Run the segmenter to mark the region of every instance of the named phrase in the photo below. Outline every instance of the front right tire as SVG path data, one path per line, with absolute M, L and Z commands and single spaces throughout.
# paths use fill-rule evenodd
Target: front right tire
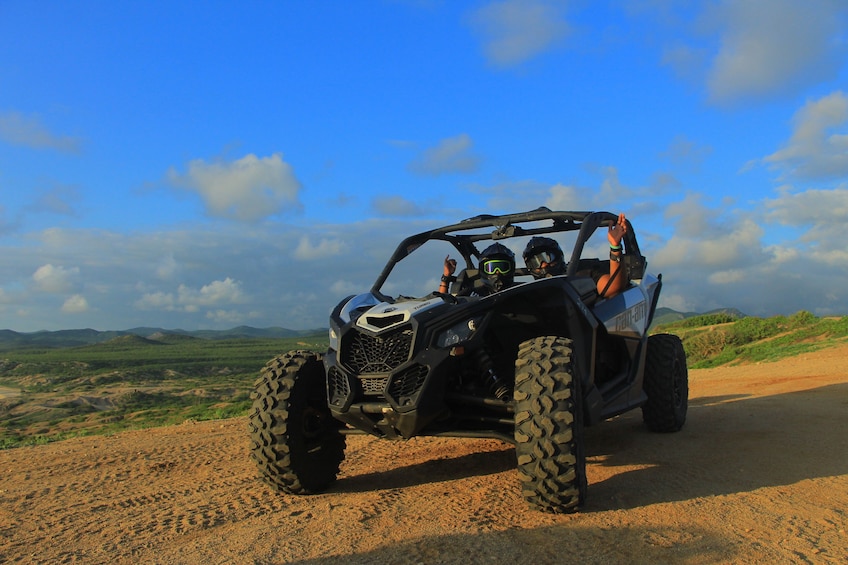
M 580 383 L 573 370 L 571 340 L 556 336 L 544 336 L 523 342 L 519 347 L 516 363 L 514 396 L 515 404 L 515 435 L 518 470 L 524 498 L 532 508 L 550 512 L 573 512 L 584 503 L 587 490 L 586 463 L 583 442 L 583 419 Z

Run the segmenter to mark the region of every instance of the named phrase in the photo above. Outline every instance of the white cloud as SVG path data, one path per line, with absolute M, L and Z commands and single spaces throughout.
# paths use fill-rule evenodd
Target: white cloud
M 848 184 L 834 189 L 812 189 L 796 192 L 785 191 L 782 195 L 777 198 L 765 200 L 765 206 L 769 210 L 768 219 L 787 225 L 797 226 L 810 225 L 832 225 L 841 230 L 848 216 Z
M 165 280 L 172 279 L 179 270 L 179 265 L 173 255 L 174 254 L 169 254 L 163 257 L 156 268 L 156 273 L 159 278 Z
M 666 210 L 666 218 L 674 222 L 673 236 L 664 241 L 663 245 L 651 251 L 648 261 L 664 267 L 682 267 L 691 268 L 693 273 L 703 269 L 700 275 L 703 279 L 715 275 L 715 282 L 741 276 L 732 272 L 738 269 L 748 269 L 752 264 L 764 261 L 764 252 L 760 239 L 764 233 L 762 228 L 750 215 L 739 218 L 723 217 L 720 209 L 709 209 L 702 204 L 700 195 L 690 193 L 682 201 L 669 205 Z M 718 275 L 719 270 L 725 273 Z
M 232 324 L 241 322 L 247 318 L 244 313 L 237 310 L 225 310 L 219 309 L 217 310 L 207 312 L 206 318 L 212 320 L 217 323 L 223 322 Z
M 468 134 L 463 133 L 457 136 L 443 139 L 435 146 L 427 149 L 417 158 L 409 164 L 409 170 L 419 174 L 434 176 L 443 174 L 462 173 L 472 173 L 478 169 L 481 159 L 472 153 L 473 141 Z
M 500 67 L 515 66 L 553 47 L 569 33 L 569 26 L 562 15 L 557 3 L 538 0 L 506 0 L 491 3 L 477 10 L 471 17 L 472 27 L 481 38 L 485 55 L 490 64 Z
M 330 285 L 330 291 L 337 296 L 345 296 L 358 293 L 363 291 L 363 286 L 347 280 L 338 280 Z
M 182 175 L 172 168 L 167 175 L 169 182 L 175 186 L 197 192 L 203 200 L 209 215 L 245 221 L 253 221 L 280 213 L 286 206 L 300 208 L 299 195 L 301 185 L 294 174 L 293 168 L 283 160 L 281 154 L 276 153 L 268 157 L 261 157 L 251 154 L 230 163 L 216 162 L 208 163 L 201 159 L 192 160 L 188 165 L 188 171 Z
M 58 136 L 48 130 L 37 116 L 26 116 L 18 112 L 7 112 L 0 115 L 0 138 L 13 145 L 23 146 L 35 149 L 51 149 L 66 153 L 77 153 L 81 151 L 82 141 L 78 138 L 67 136 Z
M 179 285 L 177 302 L 187 307 L 215 306 L 223 304 L 233 304 L 245 302 L 245 297 L 241 289 L 241 283 L 228 277 L 222 281 L 217 280 L 201 287 L 199 290 L 191 288 L 185 285 Z
M 798 242 L 821 246 L 824 257 L 830 258 L 834 241 L 841 241 L 844 236 L 844 228 L 845 220 L 848 216 L 848 186 L 844 185 L 834 189 L 811 189 L 798 192 L 791 192 L 786 188 L 778 198 L 766 199 L 764 203 L 766 220 L 777 224 L 801 229 L 802 233 L 798 238 Z
M 70 291 L 74 285 L 74 281 L 79 273 L 79 268 L 75 267 L 68 269 L 61 266 L 55 266 L 51 264 L 46 264 L 41 266 L 33 273 L 32 278 L 37 288 L 43 292 L 56 294 Z
M 312 244 L 308 236 L 302 236 L 294 252 L 294 257 L 301 260 L 320 260 L 346 253 L 348 248 L 344 241 L 337 239 L 322 238 L 317 245 Z
M 160 310 L 171 311 L 175 309 L 175 299 L 173 293 L 160 292 L 148 293 L 143 294 L 141 298 L 134 303 L 137 309 L 144 310 Z
M 140 310 L 150 310 L 177 311 L 193 313 L 199 312 L 203 309 L 212 308 L 224 305 L 241 304 L 245 303 L 249 300 L 242 290 L 240 282 L 227 277 L 223 280 L 216 280 L 197 289 L 184 284 L 179 285 L 176 294 L 162 291 L 145 293 L 135 303 L 135 307 Z
M 722 28 L 719 50 L 708 72 L 707 84 L 712 100 L 726 101 L 749 96 L 757 97 L 787 90 L 795 90 L 804 85 L 835 77 L 844 59 L 845 50 L 838 38 L 844 31 L 843 27 L 846 5 L 839 0 L 729 0 L 722 3 L 717 13 L 708 13 L 706 17 L 717 17 Z
M 421 207 L 414 202 L 400 195 L 384 195 L 373 198 L 372 205 L 377 214 L 387 216 L 417 216 L 424 213 Z
M 741 269 L 727 269 L 729 270 L 717 271 L 709 275 L 708 280 L 710 283 L 719 284 L 726 284 L 741 283 L 747 278 L 748 274 L 745 270 Z
M 87 300 L 81 295 L 77 294 L 66 299 L 61 309 L 61 311 L 65 313 L 76 314 L 87 312 L 89 309 L 89 305 Z
M 579 210 L 591 208 L 591 198 L 587 198 L 587 191 L 571 185 L 557 184 L 550 188 L 550 194 L 544 205 L 553 210 Z
M 793 117 L 794 130 L 785 147 L 764 158 L 765 162 L 784 169 L 788 175 L 800 178 L 816 178 L 845 177 L 848 173 L 848 97 L 841 90 L 814 101 L 809 101 Z M 834 131 L 839 127 L 843 128 L 841 132 Z

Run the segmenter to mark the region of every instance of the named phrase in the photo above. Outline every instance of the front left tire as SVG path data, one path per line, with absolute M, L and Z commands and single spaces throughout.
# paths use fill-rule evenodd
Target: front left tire
M 321 355 L 306 351 L 293 351 L 273 359 L 263 368 L 252 393 L 253 405 L 249 419 L 251 457 L 256 463 L 263 479 L 276 491 L 294 494 L 309 494 L 324 491 L 336 480 L 341 462 L 344 458 L 345 437 L 341 432 L 343 425 L 331 416 L 327 403 L 326 381 Z

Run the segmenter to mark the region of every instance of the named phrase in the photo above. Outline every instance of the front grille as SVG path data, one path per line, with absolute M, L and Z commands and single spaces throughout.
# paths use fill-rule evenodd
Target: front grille
M 428 372 L 428 367 L 421 365 L 413 365 L 400 372 L 393 378 L 388 392 L 390 396 L 400 402 L 401 398 L 414 396 L 420 390 L 424 383 Z
M 359 380 L 362 388 L 362 392 L 367 396 L 382 395 L 385 389 L 385 386 L 388 380 L 388 376 L 383 376 L 381 377 L 360 377 Z
M 408 360 L 413 340 L 413 332 L 411 328 L 407 327 L 402 330 L 392 332 L 386 335 L 376 336 L 371 336 L 356 332 L 342 347 L 342 357 L 344 365 L 353 373 L 360 374 L 388 373 Z
M 328 372 L 328 393 L 330 404 L 339 406 L 343 405 L 350 393 L 350 386 L 347 378 L 338 370 L 334 367 L 331 367 Z

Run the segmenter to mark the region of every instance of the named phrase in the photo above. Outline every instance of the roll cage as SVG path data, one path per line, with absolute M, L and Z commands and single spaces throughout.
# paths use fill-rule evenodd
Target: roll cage
M 618 221 L 618 215 L 603 211 L 552 211 L 544 206 L 528 212 L 502 215 L 479 215 L 457 223 L 419 233 L 408 237 L 401 241 L 371 288 L 371 293 L 387 302 L 392 302 L 392 298 L 382 294 L 381 288 L 397 264 L 429 240 L 438 240 L 450 243 L 464 260 L 467 268 L 476 268 L 481 252 L 476 243 L 483 241 L 495 241 L 518 237 L 578 231 L 577 237 L 570 255 L 566 276 L 573 276 L 579 271 L 584 245 L 599 227 L 608 227 Z M 625 220 L 628 230 L 623 239 L 626 252 L 627 267 L 632 278 L 641 278 L 646 263 L 639 248 L 635 232 L 629 220 Z M 543 225 L 526 225 L 539 222 Z

